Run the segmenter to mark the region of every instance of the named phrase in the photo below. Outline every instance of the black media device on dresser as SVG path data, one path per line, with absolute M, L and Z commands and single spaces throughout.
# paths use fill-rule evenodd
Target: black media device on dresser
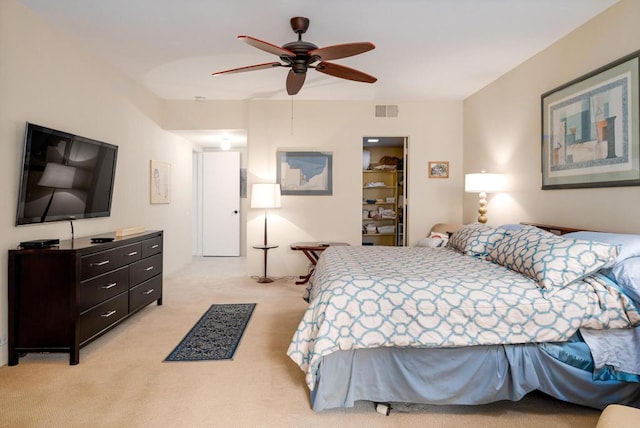
M 61 241 L 57 247 L 38 249 L 18 249 L 9 251 L 9 332 L 8 336 L 9 354 L 9 365 L 17 365 L 20 355 L 31 352 L 69 352 L 71 365 L 79 364 L 79 349 L 154 301 L 162 305 L 162 279 L 163 231 L 151 231 L 124 237 L 117 237 L 107 234 L 99 236 L 115 238 L 110 242 L 92 243 L 90 237 Z

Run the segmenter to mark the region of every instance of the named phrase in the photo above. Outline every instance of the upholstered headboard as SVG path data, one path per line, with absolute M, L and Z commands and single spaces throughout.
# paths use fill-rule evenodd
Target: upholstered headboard
M 444 223 L 437 223 L 431 228 L 431 232 L 444 233 L 452 234 L 452 233 L 456 231 L 461 227 L 463 226 L 462 224 Z

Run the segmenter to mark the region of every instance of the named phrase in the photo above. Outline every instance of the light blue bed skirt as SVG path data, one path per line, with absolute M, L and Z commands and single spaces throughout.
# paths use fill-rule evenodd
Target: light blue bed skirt
M 543 344 L 501 345 L 440 349 L 378 348 L 336 352 L 324 357 L 320 363 L 316 387 L 311 393 L 311 403 L 315 411 L 339 407 L 351 407 L 359 400 L 390 403 L 394 402 L 445 405 L 478 405 L 503 400 L 518 401 L 531 391 L 538 390 L 558 399 L 600 409 L 611 403 L 626 404 L 640 408 L 640 384 L 617 381 L 595 381 L 589 367 L 592 363 L 588 348 L 583 342 L 570 342 L 545 351 Z

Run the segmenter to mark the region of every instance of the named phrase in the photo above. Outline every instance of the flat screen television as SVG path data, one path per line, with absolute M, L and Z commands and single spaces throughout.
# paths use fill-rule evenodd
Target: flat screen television
M 27 122 L 25 135 L 23 164 L 21 175 L 16 225 L 99 217 L 110 216 L 116 166 L 118 146 L 33 124 Z

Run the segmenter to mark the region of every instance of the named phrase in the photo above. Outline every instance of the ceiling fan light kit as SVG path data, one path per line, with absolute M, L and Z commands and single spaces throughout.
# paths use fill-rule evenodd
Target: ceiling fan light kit
M 307 71 L 310 67 L 324 74 L 348 80 L 369 83 L 374 83 L 377 79 L 373 76 L 355 69 L 326 61 L 344 58 L 367 52 L 375 48 L 375 44 L 368 42 L 359 42 L 342 44 L 319 48 L 315 44 L 302 40 L 302 36 L 307 30 L 309 26 L 309 19 L 304 17 L 295 17 L 290 20 L 291 28 L 298 36 L 298 40 L 279 46 L 245 35 L 237 36 L 240 40 L 256 48 L 278 56 L 280 61 L 252 65 L 213 73 L 215 75 L 252 71 L 277 67 L 290 67 L 286 80 L 286 87 L 288 95 L 294 95 L 298 93 L 304 84 Z

